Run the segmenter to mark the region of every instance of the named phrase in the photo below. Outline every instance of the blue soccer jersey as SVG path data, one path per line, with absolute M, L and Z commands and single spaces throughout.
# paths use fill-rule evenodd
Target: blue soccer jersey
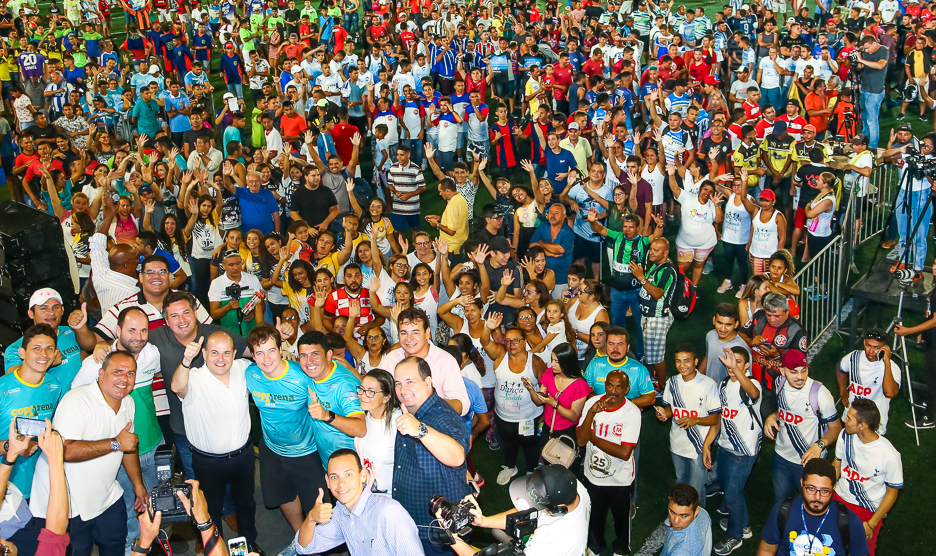
M 644 394 L 654 391 L 648 371 L 644 365 L 632 358 L 628 357 L 618 365 L 610 362 L 607 356 L 593 358 L 589 364 L 584 375 L 586 381 L 598 395 L 605 395 L 605 381 L 608 374 L 616 370 L 624 372 L 629 379 L 630 387 L 626 399 L 634 399 Z
M 317 400 L 326 410 L 331 411 L 338 415 L 349 417 L 363 413 L 361 409 L 356 389 L 360 384 L 360 380 L 344 367 L 332 361 L 332 368 L 327 377 L 319 381 L 308 378 L 310 398 L 313 393 Z M 354 448 L 353 438 L 347 435 L 332 425 L 317 419 L 312 419 L 312 427 L 314 432 L 316 444 L 324 467 L 326 467 L 331 454 L 342 448 Z
M 59 326 L 57 332 L 56 348 L 61 352 L 61 363 L 49 369 L 49 376 L 55 379 L 67 392 L 70 388 L 71 383 L 81 368 L 81 353 L 73 330 L 67 326 Z M 6 348 L 4 355 L 4 363 L 5 371 L 9 372 L 12 367 L 22 365 L 22 360 L 17 352 L 22 345 L 22 337 Z
M 264 441 L 273 452 L 284 457 L 296 457 L 311 454 L 317 449 L 312 426 L 312 419 L 308 413 L 310 380 L 295 362 L 287 361 L 288 367 L 283 373 L 271 379 L 254 363 L 246 371 L 247 386 L 260 413 Z

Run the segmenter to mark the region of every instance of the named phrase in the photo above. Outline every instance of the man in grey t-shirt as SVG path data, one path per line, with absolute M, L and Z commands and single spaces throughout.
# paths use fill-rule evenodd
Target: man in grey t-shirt
M 739 321 L 739 315 L 737 307 L 730 303 L 722 303 L 717 306 L 716 313 L 713 319 L 714 330 L 709 331 L 706 337 L 706 357 L 700 362 L 699 371 L 720 384 L 728 375 L 723 363 L 719 360 L 719 356 L 724 356 L 724 349 L 739 346 L 744 348 L 750 356 L 750 350 L 746 342 L 738 335 Z
M 879 134 L 879 111 L 885 95 L 885 84 L 889 54 L 887 48 L 880 43 L 875 36 L 869 35 L 861 39 L 858 46 L 859 53 L 855 62 L 862 66 L 860 89 L 861 93 L 861 104 L 863 120 L 863 133 L 869 137 L 869 148 L 873 151 L 878 148 Z

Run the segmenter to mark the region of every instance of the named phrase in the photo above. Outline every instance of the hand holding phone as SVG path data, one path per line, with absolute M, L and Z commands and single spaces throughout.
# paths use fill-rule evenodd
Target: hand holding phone
M 248 556 L 248 547 L 247 542 L 245 537 L 239 537 L 228 540 L 228 545 L 230 556 Z
M 45 422 L 41 420 L 22 417 L 16 417 L 16 428 L 17 434 L 27 437 L 38 437 L 46 428 Z

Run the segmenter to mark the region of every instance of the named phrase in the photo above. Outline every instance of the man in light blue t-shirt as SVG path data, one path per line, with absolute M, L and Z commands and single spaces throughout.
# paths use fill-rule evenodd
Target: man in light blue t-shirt
M 607 375 L 613 371 L 622 371 L 628 376 L 630 387 L 626 395 L 627 399 L 632 401 L 639 407 L 643 408 L 652 405 L 655 401 L 655 392 L 648 371 L 644 365 L 634 359 L 627 356 L 630 347 L 628 334 L 625 328 L 613 327 L 608 331 L 606 347 L 607 356 L 593 358 L 589 364 L 584 375 L 585 380 L 598 395 L 605 395 L 605 382 Z
M 303 334 L 297 341 L 297 350 L 299 365 L 308 380 L 310 404 L 308 409 L 320 458 L 324 467 L 326 467 L 331 454 L 341 448 L 354 448 L 353 436 L 363 437 L 366 432 L 365 414 L 361 409 L 356 389 L 360 384 L 360 379 L 349 370 L 332 359 L 332 351 L 325 335 L 317 330 Z

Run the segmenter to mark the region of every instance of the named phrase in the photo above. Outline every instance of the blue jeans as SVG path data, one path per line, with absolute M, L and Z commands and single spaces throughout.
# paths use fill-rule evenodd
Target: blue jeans
M 391 213 L 389 217 L 393 226 L 397 231 L 401 231 L 411 229 L 417 231 L 420 229 L 422 220 L 421 215 L 406 215 Z
M 410 148 L 410 158 L 416 165 L 422 164 L 423 155 L 422 152 L 422 140 L 418 138 L 414 139 L 401 139 L 399 144 L 405 145 Z M 390 154 L 389 152 L 391 160 L 395 160 L 396 153 L 394 152 Z
M 356 12 L 344 13 L 344 25 L 345 29 L 349 34 L 353 36 L 359 32 L 359 14 Z
M 756 460 L 756 456 L 744 456 L 734 454 L 725 449 L 719 449 L 717 456 L 717 468 L 718 482 L 724 491 L 724 505 L 728 512 L 728 525 L 727 532 L 728 536 L 737 539 L 742 539 L 742 531 L 744 527 L 749 525 L 749 518 L 744 491 L 746 482 Z
M 134 508 L 135 495 L 133 491 L 133 486 L 123 466 L 118 471 L 117 480 L 123 489 L 123 498 L 127 513 L 127 535 L 125 552 L 127 556 L 131 554 L 133 542 L 140 536 L 140 530 L 136 512 Z M 154 457 L 157 447 L 139 456 L 142 475 L 145 488 L 149 491 L 157 485 L 155 461 Z
M 691 459 L 671 453 L 676 475 L 676 482 L 689 484 L 695 488 L 699 495 L 699 503 L 701 507 L 705 507 L 707 475 L 707 470 L 703 464 L 701 456 Z
M 611 287 L 610 291 L 611 299 L 611 322 L 614 327 L 626 327 L 627 313 L 627 309 L 630 308 L 632 313 L 632 318 L 636 325 L 637 333 L 630 336 L 632 341 L 634 354 L 637 359 L 641 359 L 642 351 L 641 312 L 639 301 L 638 290 L 619 290 Z
M 911 250 L 911 260 L 913 270 L 922 271 L 924 267 L 927 250 L 927 234 L 932 214 L 932 205 L 926 206 L 930 191 L 927 187 L 925 190 L 909 193 L 909 206 L 910 220 L 909 223 L 904 208 L 907 204 L 904 190 L 898 191 L 896 207 L 893 213 L 897 221 L 897 226 L 899 237 L 899 253 L 898 260 L 902 261 L 908 246 Z M 913 237 L 907 237 L 919 221 L 920 223 Z
M 243 84 L 241 83 L 234 84 L 228 83 L 226 86 L 227 90 L 233 94 L 239 99 L 244 100 L 243 91 Z
M 803 468 L 802 464 L 790 462 L 780 456 L 775 454 L 773 472 L 773 484 L 775 495 L 775 503 L 796 495 L 801 491 L 801 483 Z
M 880 130 L 879 125 L 879 115 L 880 107 L 885 97 L 884 93 L 871 93 L 862 91 L 861 94 L 863 129 L 863 133 L 869 137 L 869 149 L 874 150 L 878 148 Z
M 174 433 L 176 450 L 181 460 L 184 473 L 187 478 L 195 478 L 195 474 L 192 459 L 192 453 L 189 441 L 187 439 L 184 435 L 178 433 Z
M 760 105 L 763 109 L 769 106 L 777 107 L 781 106 L 782 98 L 782 89 L 778 87 L 770 89 L 765 88 L 761 90 L 762 94 Z

